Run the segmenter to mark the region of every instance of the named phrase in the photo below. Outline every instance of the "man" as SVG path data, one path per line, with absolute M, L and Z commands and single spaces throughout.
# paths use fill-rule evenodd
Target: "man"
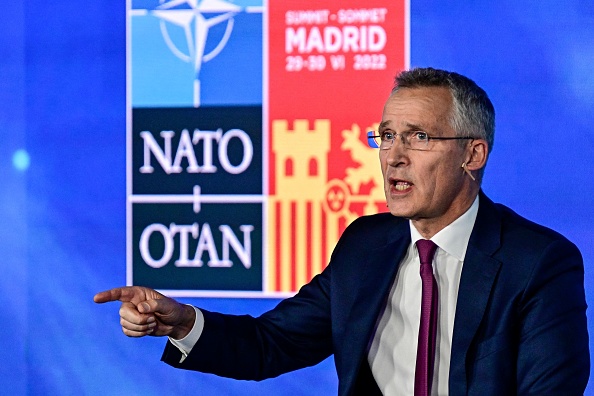
M 395 88 L 386 103 L 376 138 L 389 213 L 359 218 L 347 228 L 337 245 L 327 268 L 301 289 L 295 297 L 282 301 L 277 307 L 259 317 L 223 315 L 180 304 L 152 290 L 140 287 L 118 288 L 95 295 L 95 302 L 122 301 L 121 324 L 125 335 L 136 337 L 148 335 L 171 337 L 162 359 L 175 367 L 202 371 L 239 379 L 263 379 L 317 363 L 334 353 L 341 395 L 376 394 L 411 395 L 433 394 L 472 395 L 553 394 L 566 395 L 583 394 L 590 373 L 582 258 L 576 247 L 561 235 L 526 220 L 504 206 L 492 203 L 479 189 L 484 169 L 494 139 L 494 109 L 485 92 L 468 78 L 455 73 L 427 68 L 403 72 L 397 77 Z

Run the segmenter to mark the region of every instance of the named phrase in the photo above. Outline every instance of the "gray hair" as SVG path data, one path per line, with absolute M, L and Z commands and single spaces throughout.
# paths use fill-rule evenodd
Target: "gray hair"
M 495 117 L 494 107 L 484 90 L 477 85 L 474 81 L 460 74 L 432 68 L 415 68 L 410 70 L 401 72 L 396 78 L 393 93 L 403 88 L 440 87 L 445 87 L 449 89 L 452 95 L 454 108 L 451 118 L 451 125 L 456 132 L 457 136 L 467 136 L 486 140 L 488 144 L 488 151 L 491 152 L 494 143 Z M 478 174 L 482 176 L 482 171 Z

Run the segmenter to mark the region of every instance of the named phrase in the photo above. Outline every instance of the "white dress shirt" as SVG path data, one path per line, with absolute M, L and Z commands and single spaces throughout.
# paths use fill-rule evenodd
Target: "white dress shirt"
M 421 292 L 420 263 L 415 242 L 423 238 L 410 222 L 411 241 L 406 256 L 400 264 L 385 310 L 379 322 L 368 356 L 368 361 L 377 384 L 384 395 L 412 395 L 414 391 L 414 382 L 417 344 L 420 318 Z M 447 395 L 452 336 L 459 283 L 466 250 L 478 210 L 478 196 L 472 205 L 464 214 L 431 238 L 438 247 L 433 260 L 433 270 L 438 285 L 439 305 L 435 364 L 432 395 Z M 202 312 L 195 306 L 196 320 L 191 332 L 182 340 L 169 339 L 182 353 L 182 363 L 198 340 L 204 328 L 204 318 Z
M 204 318 L 203 314 L 197 307 L 193 306 L 196 313 L 196 318 L 193 326 L 191 330 L 183 339 L 177 340 L 171 337 L 168 337 L 171 342 L 179 349 L 182 354 L 182 358 L 180 359 L 180 363 L 184 361 L 200 337 L 202 333 L 204 326 Z
M 420 260 L 415 244 L 422 237 L 410 221 L 411 242 L 405 256 L 400 264 L 388 298 L 386 306 L 379 322 L 369 351 L 368 360 L 373 375 L 383 395 L 412 395 L 414 391 L 414 384 L 420 315 L 422 285 L 420 275 Z M 433 260 L 433 271 L 438 287 L 438 319 L 435 362 L 432 390 L 432 395 L 447 395 L 452 338 L 457 298 L 461 273 L 467 247 L 478 211 L 478 196 L 469 209 L 461 216 L 449 225 L 430 238 L 438 247 Z

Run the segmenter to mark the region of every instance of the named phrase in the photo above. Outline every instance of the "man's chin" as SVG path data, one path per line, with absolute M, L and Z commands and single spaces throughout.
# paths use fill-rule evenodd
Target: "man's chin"
M 391 205 L 388 206 L 389 211 L 393 216 L 398 217 L 409 219 L 413 216 L 413 212 L 412 214 L 410 210 L 406 210 L 401 207 L 395 207 Z

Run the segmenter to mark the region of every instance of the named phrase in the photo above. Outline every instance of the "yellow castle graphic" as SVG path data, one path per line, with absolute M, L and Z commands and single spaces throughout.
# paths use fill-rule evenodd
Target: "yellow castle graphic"
M 343 229 L 359 215 L 377 213 L 385 201 L 382 177 L 378 164 L 378 151 L 368 147 L 361 139 L 366 130 L 376 130 L 377 124 L 369 127 L 362 132 L 358 124 L 353 124 L 351 129 L 343 130 L 340 136 L 342 140 L 340 148 L 342 152 L 350 152 L 350 157 L 358 166 L 346 168 L 346 178 L 328 180 L 329 157 L 332 136 L 330 119 L 314 120 L 311 130 L 308 120 L 295 120 L 290 130 L 288 120 L 273 120 L 272 125 L 272 150 L 274 154 L 274 194 L 269 197 L 268 212 L 268 256 L 267 289 L 274 292 L 293 292 L 323 270 Z M 358 214 L 351 206 L 358 206 L 363 208 Z M 363 186 L 371 186 L 363 191 Z

